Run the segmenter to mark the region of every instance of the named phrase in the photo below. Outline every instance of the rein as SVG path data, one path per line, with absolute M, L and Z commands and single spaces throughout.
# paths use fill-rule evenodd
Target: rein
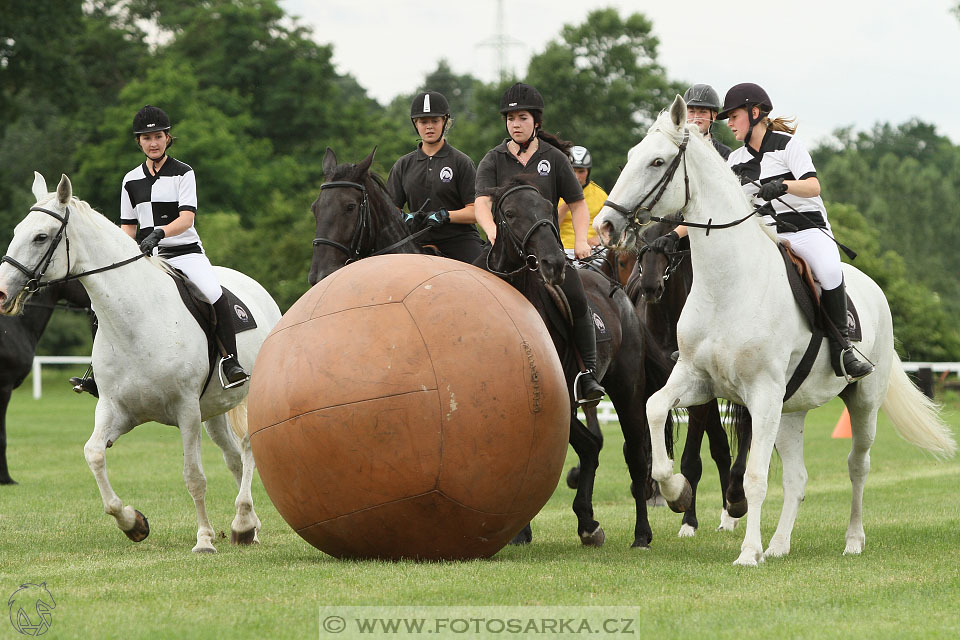
M 558 228 L 552 220 L 545 218 L 539 219 L 532 224 L 521 240 L 506 221 L 502 211 L 502 206 L 507 197 L 513 193 L 522 190 L 533 190 L 540 196 L 540 192 L 533 185 L 522 184 L 511 187 L 500 196 L 493 212 L 499 230 L 503 230 L 511 242 L 512 247 L 517 253 L 522 263 L 521 267 L 509 272 L 502 272 L 493 268 L 490 263 L 490 257 L 493 251 L 487 252 L 486 259 L 486 269 L 490 272 L 504 278 L 510 277 L 526 270 L 535 272 L 539 270 L 539 261 L 537 256 L 526 252 L 526 246 L 535 231 L 542 225 L 549 226 L 561 247 L 562 243 Z M 502 235 L 498 232 L 498 238 Z
M 54 211 L 34 205 L 29 211 L 38 211 L 49 215 L 60 221 L 60 227 L 53 241 L 35 268 L 31 270 L 27 267 L 9 255 L 4 255 L 0 260 L 0 264 L 5 262 L 10 264 L 29 278 L 22 289 L 30 293 L 35 293 L 41 288 L 78 279 L 85 276 L 99 273 L 120 267 L 145 257 L 144 252 L 130 258 L 102 267 L 76 274 L 69 274 L 70 268 L 70 262 L 69 239 L 66 235 L 66 228 L 70 215 L 70 209 L 67 205 L 63 216 Z M 65 277 L 45 282 L 40 282 L 52 259 L 54 253 L 62 239 L 66 239 L 67 273 Z
M 364 235 L 371 228 L 370 211 L 367 189 L 364 184 L 350 181 L 331 181 L 321 185 L 320 190 L 331 188 L 351 188 L 358 189 L 361 193 L 360 213 L 352 235 L 350 247 L 330 239 L 316 236 L 313 241 L 313 246 L 327 245 L 338 249 L 347 255 L 344 266 L 363 258 L 386 254 L 406 243 L 422 236 L 429 232 L 430 228 L 426 227 L 388 246 L 370 253 L 364 253 L 362 246 Z

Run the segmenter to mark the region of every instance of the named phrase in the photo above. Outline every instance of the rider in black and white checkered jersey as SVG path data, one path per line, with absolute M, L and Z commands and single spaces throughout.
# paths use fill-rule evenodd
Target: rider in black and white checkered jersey
M 139 242 L 141 250 L 152 254 L 154 249 L 173 266 L 182 271 L 198 288 L 215 309 L 217 318 L 217 336 L 225 352 L 220 364 L 225 389 L 238 386 L 250 379 L 238 362 L 232 309 L 205 254 L 194 224 L 197 207 L 196 177 L 190 166 L 167 155 L 167 150 L 173 142 L 170 120 L 162 109 L 147 105 L 136 114 L 133 123 L 133 132 L 139 146 L 146 156 L 145 161 L 124 176 L 121 191 L 121 229 Z

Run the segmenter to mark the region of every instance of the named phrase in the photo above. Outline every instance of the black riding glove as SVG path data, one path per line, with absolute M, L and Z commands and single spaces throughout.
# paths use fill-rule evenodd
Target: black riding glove
M 787 193 L 787 187 L 784 183 L 783 178 L 778 178 L 760 186 L 757 195 L 764 200 L 769 201 L 779 197 Z
M 649 244 L 650 249 L 662 253 L 675 253 L 679 239 L 679 234 L 675 231 L 670 231 L 669 233 L 657 238 Z
M 408 212 L 401 212 L 401 217 L 402 221 L 411 232 L 415 231 L 419 225 L 419 221 L 417 219 L 417 214 Z
M 165 231 L 161 228 L 154 228 L 154 230 L 140 242 L 140 249 L 142 253 L 151 254 L 160 242 L 165 236 Z
M 423 223 L 427 226 L 434 228 L 442 226 L 450 221 L 450 213 L 445 209 L 439 209 L 439 210 L 427 213 L 423 219 Z

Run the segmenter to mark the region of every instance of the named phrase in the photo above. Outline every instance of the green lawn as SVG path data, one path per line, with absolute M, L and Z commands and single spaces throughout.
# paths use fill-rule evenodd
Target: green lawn
M 23 583 L 45 583 L 56 601 L 49 638 L 316 638 L 320 632 L 321 607 L 353 605 L 445 605 L 447 614 L 478 605 L 523 606 L 538 614 L 573 615 L 590 605 L 628 607 L 635 636 L 662 638 L 887 638 L 960 636 L 960 461 L 937 462 L 901 440 L 882 417 L 865 494 L 866 551 L 860 557 L 842 557 L 850 493 L 845 461 L 850 442 L 829 437 L 842 408 L 838 400 L 809 415 L 805 451 L 809 480 L 789 555 L 749 570 L 732 566 L 742 539 L 743 522 L 733 534 L 715 532 L 720 506 L 716 474 L 706 449 L 699 512 L 701 528 L 694 539 L 677 539 L 680 516 L 662 508 L 650 511 L 654 540 L 651 551 L 631 550 L 633 511 L 617 425 L 608 426 L 595 495 L 595 511 L 608 536 L 601 549 L 581 548 L 571 507 L 572 492 L 562 485 L 534 522 L 534 544 L 524 548 L 507 547 L 490 560 L 458 563 L 360 562 L 334 560 L 306 544 L 280 519 L 257 478 L 253 494 L 263 525 L 260 547 L 240 549 L 221 539 L 216 556 L 191 554 L 196 532 L 195 510 L 182 481 L 182 450 L 177 430 L 153 424 L 140 426 L 107 452 L 108 471 L 118 495 L 150 518 L 151 534 L 142 544 L 129 542 L 105 513 L 81 449 L 92 428 L 94 399 L 70 394 L 64 369 L 46 369 L 43 400 L 32 400 L 29 380 L 15 393 L 8 416 L 8 456 L 17 486 L 0 486 L 0 603 Z M 208 512 L 217 531 L 229 532 L 235 489 L 217 448 L 204 438 Z M 763 516 L 765 544 L 774 531 L 781 500 L 779 462 L 775 457 Z M 958 403 L 954 395 L 947 418 L 959 434 Z M 21 637 L 9 622 L 0 621 L 0 639 Z M 322 637 L 355 637 L 347 633 Z

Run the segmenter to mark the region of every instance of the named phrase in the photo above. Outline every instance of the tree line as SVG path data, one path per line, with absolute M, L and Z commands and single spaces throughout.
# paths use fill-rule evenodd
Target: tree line
M 171 117 L 176 141 L 171 153 L 196 168 L 200 203 L 197 226 L 212 262 L 244 271 L 264 284 L 284 310 L 306 291 L 313 236 L 311 205 L 323 181 L 320 159 L 329 145 L 342 161 L 357 161 L 376 147 L 375 170 L 385 176 L 396 159 L 414 148 L 417 140 L 409 119 L 409 105 L 416 92 L 429 88 L 447 96 L 455 119 L 447 139 L 477 162 L 506 136 L 497 108 L 502 91 L 516 79 L 486 83 L 468 74 L 455 74 L 443 59 L 420 83 L 384 106 L 371 98 L 352 76 L 337 73 L 324 37 L 290 19 L 274 0 L 3 0 L 0 52 L 0 243 L 5 248 L 15 225 L 33 203 L 30 187 L 35 169 L 54 182 L 61 172 L 70 175 L 77 195 L 117 222 L 120 178 L 143 158 L 130 133 L 133 114 L 146 103 L 163 107 Z M 960 359 L 958 256 L 949 243 L 957 236 L 955 194 L 960 186 L 960 150 L 925 123 L 911 122 L 899 125 L 879 124 L 870 132 L 840 131 L 840 145 L 814 150 L 832 224 L 841 240 L 861 252 L 856 264 L 880 282 L 890 299 L 902 356 L 914 359 Z M 544 128 L 591 150 L 595 162 L 591 178 L 609 190 L 628 152 L 671 99 L 695 80 L 671 79 L 660 61 L 652 23 L 639 12 L 624 16 L 613 8 L 592 11 L 582 24 L 565 26 L 542 51 L 532 54 L 523 80 L 539 88 L 547 101 Z M 50 327 L 41 348 L 55 353 L 84 352 L 90 341 L 81 319 L 64 318 Z M 732 147 L 735 143 L 728 129 L 719 124 L 716 135 Z

